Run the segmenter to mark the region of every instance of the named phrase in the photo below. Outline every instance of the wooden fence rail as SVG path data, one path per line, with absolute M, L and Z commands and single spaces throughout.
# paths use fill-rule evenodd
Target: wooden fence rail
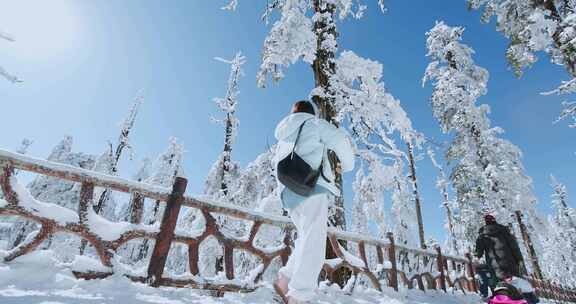
M 294 227 L 289 219 L 216 202 L 208 202 L 185 196 L 187 181 L 183 178 L 176 178 L 172 190 L 106 175 L 100 173 L 0 150 L 0 184 L 5 201 L 0 200 L 0 216 L 16 216 L 40 224 L 40 230 L 30 241 L 15 248 L 4 258 L 4 262 L 9 262 L 36 249 L 40 244 L 57 233 L 67 233 L 74 234 L 93 247 L 101 263 L 110 271 L 74 272 L 77 278 L 93 279 L 107 277 L 115 271 L 111 260 L 121 246 L 134 239 L 147 239 L 155 241 L 146 276 L 125 275 L 133 280 L 147 283 L 153 286 L 187 287 L 225 292 L 248 292 L 253 290 L 273 261 L 278 258 L 285 265 L 290 254 Z M 441 248 L 437 247 L 432 251 L 396 245 L 391 233 L 383 240 L 329 228 L 328 236 L 337 258 L 324 264 L 322 276 L 331 281 L 335 272 L 342 268 L 350 270 L 355 283 L 370 284 L 379 291 L 385 286 L 398 290 L 403 287 L 409 289 L 477 292 L 473 261 L 471 255 L 456 257 L 443 254 Z M 159 228 L 134 223 L 143 216 L 131 215 L 131 229 L 124 231 L 115 238 L 98 234 L 91 221 L 98 216 L 92 211 L 94 187 L 99 187 L 130 194 L 142 204 L 145 198 L 165 204 L 165 210 Z M 55 216 L 31 205 L 29 195 L 17 182 L 13 174 L 16 169 L 79 183 L 81 188 L 77 212 L 65 217 L 71 210 L 60 207 L 62 215 Z M 200 245 L 210 237 L 216 238 L 223 248 L 225 277 L 229 281 L 225 282 L 202 278 L 199 268 Z M 188 270 L 192 276 L 188 278 L 174 278 L 164 275 L 170 248 L 174 244 L 180 244 L 188 247 Z M 205 218 L 204 232 L 194 238 L 175 233 L 181 208 L 195 208 Z M 235 281 L 234 256 L 241 250 L 258 258 L 260 263 L 250 283 Z M 567 302 L 576 303 L 576 290 L 538 280 L 531 280 L 540 297 Z M 234 238 L 226 235 L 218 224 L 214 213 L 232 218 L 252 222 L 245 238 Z M 264 224 L 282 229 L 281 245 L 273 249 L 258 248 L 253 242 Z M 347 241 L 350 248 L 355 248 L 359 256 L 352 254 L 339 245 L 339 240 Z M 37 202 L 38 206 L 56 205 Z

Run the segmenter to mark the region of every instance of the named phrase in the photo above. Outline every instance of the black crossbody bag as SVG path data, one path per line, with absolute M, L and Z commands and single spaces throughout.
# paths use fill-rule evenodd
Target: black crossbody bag
M 292 191 L 302 196 L 309 196 L 314 189 L 323 169 L 324 155 L 322 155 L 322 161 L 319 168 L 315 170 L 295 152 L 296 147 L 301 134 L 302 129 L 304 125 L 308 120 L 305 120 L 299 128 L 295 143 L 291 153 L 279 162 L 277 166 L 277 172 L 278 178 L 281 183 Z

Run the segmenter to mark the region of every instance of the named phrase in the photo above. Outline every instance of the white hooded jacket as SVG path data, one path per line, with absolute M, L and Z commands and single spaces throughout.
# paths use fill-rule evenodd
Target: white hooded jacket
M 275 132 L 275 136 L 278 141 L 277 149 L 275 154 L 274 161 L 275 166 L 283 159 L 291 153 L 297 137 L 298 129 L 306 121 L 294 152 L 313 168 L 319 168 L 323 157 L 323 173 L 324 177 L 320 176 L 317 184 L 329 190 L 336 196 L 340 196 L 340 191 L 336 185 L 334 179 L 334 175 L 327 155 L 327 150 L 331 150 L 335 152 L 340 161 L 343 172 L 354 170 L 355 150 L 351 139 L 345 131 L 336 127 L 325 120 L 317 118 L 314 115 L 307 113 L 300 112 L 291 114 L 281 121 L 276 128 Z

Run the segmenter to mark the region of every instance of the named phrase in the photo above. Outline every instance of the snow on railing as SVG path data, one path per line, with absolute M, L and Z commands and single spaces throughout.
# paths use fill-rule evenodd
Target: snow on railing
M 260 281 L 274 259 L 280 259 L 284 265 L 290 254 L 294 227 L 287 217 L 277 216 L 215 202 L 209 202 L 183 195 L 188 181 L 177 177 L 171 190 L 164 188 L 111 176 L 88 170 L 38 159 L 16 153 L 0 150 L 0 185 L 4 194 L 4 200 L 0 200 L 0 216 L 17 216 L 40 224 L 40 230 L 28 236 L 27 241 L 14 249 L 4 258 L 4 262 L 9 262 L 36 249 L 40 244 L 57 233 L 72 233 L 93 246 L 103 266 L 96 271 L 73 272 L 77 278 L 93 279 L 107 277 L 115 271 L 114 255 L 121 246 L 132 240 L 139 239 L 154 240 L 154 248 L 148 266 L 146 275 L 125 274 L 128 278 L 155 286 L 189 287 L 223 292 L 230 291 L 252 291 L 256 283 Z M 383 284 L 396 290 L 400 288 L 427 290 L 460 290 L 464 292 L 477 292 L 473 262 L 469 254 L 464 258 L 443 255 L 440 246 L 433 251 L 409 248 L 395 244 L 393 235 L 389 233 L 386 240 L 378 239 L 330 228 L 328 232 L 329 242 L 338 258 L 326 261 L 321 276 L 334 283 L 336 274 L 343 269 L 349 270 L 352 279 L 346 286 L 351 293 L 357 284 L 371 284 L 375 289 L 382 290 Z M 92 208 L 95 187 L 107 188 L 116 191 L 132 194 L 132 198 L 142 199 L 147 198 L 166 204 L 160 225 L 144 225 L 138 222 L 111 222 L 95 213 Z M 38 201 L 13 177 L 16 169 L 79 183 L 81 187 L 78 212 L 57 205 Z M 199 246 L 210 237 L 216 238 L 223 248 L 225 280 L 215 280 L 202 277 L 199 268 Z M 184 236 L 175 233 L 181 207 L 197 209 L 204 218 L 204 230 L 195 237 Z M 170 249 L 174 243 L 187 246 L 189 276 L 168 277 L 163 275 Z M 253 222 L 247 235 L 240 239 L 227 236 L 218 224 L 213 213 L 227 216 L 234 219 Z M 235 280 L 234 251 L 243 251 L 258 257 L 260 262 L 249 274 L 250 282 Z M 576 302 L 576 292 L 545 282 L 533 281 L 540 295 L 547 298 Z M 283 236 L 278 241 L 281 245 L 271 249 L 260 248 L 254 244 L 256 236 L 264 224 L 282 229 Z M 346 241 L 349 249 L 354 247 L 359 257 L 344 249 L 338 241 Z

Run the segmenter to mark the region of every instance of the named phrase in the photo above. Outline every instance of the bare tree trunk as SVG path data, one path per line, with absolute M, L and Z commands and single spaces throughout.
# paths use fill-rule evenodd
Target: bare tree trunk
M 221 179 L 221 189 L 222 193 L 226 196 L 228 195 L 228 187 L 226 179 L 227 174 L 229 174 L 231 169 L 230 166 L 232 147 L 232 127 L 231 114 L 227 114 L 226 120 L 225 135 L 225 140 L 222 168 L 222 172 L 220 177 Z
M 111 170 L 112 175 L 116 176 L 118 172 L 118 164 L 123 152 L 125 148 L 130 148 L 129 141 L 128 143 L 130 133 L 134 125 L 136 117 L 138 113 L 138 109 L 142 102 L 142 97 L 138 97 L 132 105 L 130 110 L 129 115 L 126 119 L 123 124 L 114 155 L 114 158 L 112 163 Z M 99 200 L 97 204 L 94 208 L 96 214 L 99 214 L 103 208 L 110 194 L 110 189 L 105 189 L 100 196 Z M 112 146 L 110 149 L 112 150 Z
M 530 257 L 530 259 L 534 273 L 537 279 L 543 280 L 543 276 L 542 271 L 539 264 L 539 260 L 537 256 L 530 236 L 522 220 L 522 215 L 520 211 L 516 211 L 515 213 L 517 221 L 521 231 L 525 246 Z
M 318 46 L 315 60 L 312 65 L 316 87 L 322 88 L 326 93 L 331 91 L 329 79 L 335 72 L 334 51 L 324 47 L 324 42 L 328 40 L 337 39 L 337 34 L 335 25 L 332 19 L 336 8 L 333 4 L 329 4 L 322 0 L 314 0 L 314 7 L 315 13 L 331 17 L 319 18 L 314 22 L 314 29 L 318 36 Z M 332 99 L 318 96 L 313 96 L 313 100 L 320 112 L 320 116 L 338 127 L 338 123 L 335 120 L 336 113 L 333 105 L 334 101 Z M 336 198 L 336 210 L 333 211 L 329 220 L 332 225 L 341 229 L 345 230 L 346 226 L 343 202 L 343 197 Z M 330 162 L 333 169 L 337 185 L 342 189 L 342 178 L 340 162 L 335 154 L 331 150 L 329 156 Z
M 419 236 L 420 246 L 422 249 L 426 249 L 424 229 L 422 213 L 421 206 L 421 201 L 418 189 L 417 179 L 416 172 L 416 167 L 412 143 L 408 142 L 407 141 L 408 155 L 410 166 L 410 172 L 411 172 L 410 176 L 415 204 L 417 219 Z
M 221 185 L 220 189 L 223 195 L 227 198 L 229 188 L 226 177 L 230 172 L 230 166 L 232 147 L 232 121 L 229 112 L 226 117 L 225 138 L 225 143 L 223 153 L 223 158 L 221 174 Z M 215 271 L 216 274 L 224 270 L 224 256 L 222 255 L 216 256 Z M 222 220 L 226 221 L 225 216 Z

